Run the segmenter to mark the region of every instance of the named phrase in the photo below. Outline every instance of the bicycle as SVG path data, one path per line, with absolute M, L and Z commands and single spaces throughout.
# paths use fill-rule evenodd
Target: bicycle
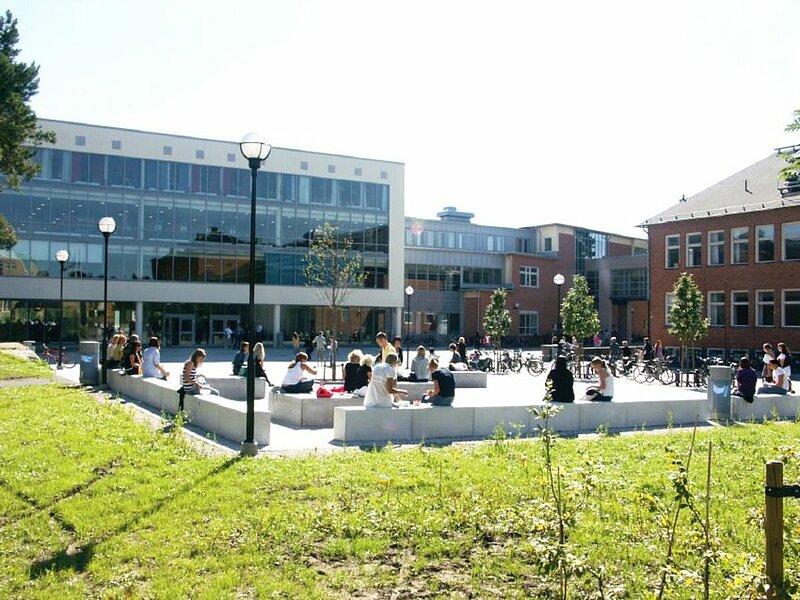
M 537 376 L 543 373 L 545 368 L 542 360 L 530 354 L 525 357 L 523 362 L 523 366 L 525 367 L 529 374 L 533 376 Z
M 43 348 L 39 356 L 42 361 L 46 362 L 50 365 L 58 365 L 59 353 L 58 349 L 53 349 L 44 344 L 43 343 Z M 61 365 L 65 368 L 71 368 L 75 366 L 77 362 L 74 356 L 62 347 L 61 352 Z

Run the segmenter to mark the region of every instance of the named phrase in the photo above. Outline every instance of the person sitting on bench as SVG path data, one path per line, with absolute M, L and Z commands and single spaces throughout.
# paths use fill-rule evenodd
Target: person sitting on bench
M 435 406 L 451 406 L 454 399 L 455 389 L 455 380 L 452 372 L 448 369 L 440 369 L 437 359 L 431 359 L 428 366 L 431 380 L 433 381 L 434 388 L 426 393 L 422 398 L 422 403 L 429 403 Z
M 246 363 L 248 359 L 249 346 L 248 342 L 245 341 L 241 343 L 240 349 L 235 355 L 232 364 L 233 374 L 238 376 L 241 372 L 243 367 Z
M 398 362 L 398 358 L 396 354 L 392 353 L 386 356 L 382 362 L 375 364 L 372 370 L 372 378 L 368 386 L 367 392 L 363 404 L 366 407 L 385 408 L 391 408 L 396 405 L 393 398 L 397 395 L 406 395 L 408 391 L 397 389 L 397 379 L 396 366 Z
M 196 371 L 204 361 L 206 357 L 205 349 L 199 348 L 194 351 L 189 360 L 184 363 L 182 378 L 183 390 L 185 394 L 196 395 L 200 394 L 205 391 L 211 392 L 219 395 L 219 391 L 213 388 L 206 383 L 205 377 Z
M 299 352 L 295 355 L 294 359 L 288 366 L 287 372 L 281 385 L 282 391 L 289 393 L 307 393 L 312 392 L 314 379 L 307 379 L 304 373 L 309 373 L 316 376 L 317 370 L 307 364 L 308 356 L 305 352 Z

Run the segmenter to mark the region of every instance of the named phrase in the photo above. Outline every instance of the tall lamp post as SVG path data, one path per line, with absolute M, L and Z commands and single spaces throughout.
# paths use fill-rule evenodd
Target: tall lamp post
M 561 303 L 561 286 L 565 283 L 565 278 L 560 272 L 553 277 L 553 282 L 557 287 L 557 334 L 560 340 L 562 326 L 561 321 L 560 307 Z
M 107 381 L 107 368 L 106 353 L 108 330 L 108 248 L 110 236 L 115 232 L 116 226 L 115 220 L 111 217 L 102 217 L 98 223 L 98 229 L 104 238 L 104 291 L 103 344 L 101 348 L 102 370 L 102 384 L 105 385 Z
M 257 456 L 258 448 L 254 438 L 255 367 L 254 359 L 255 337 L 255 264 L 256 232 L 256 203 L 257 173 L 262 163 L 270 155 L 271 147 L 260 134 L 252 132 L 245 135 L 239 145 L 242 155 L 248 160 L 248 164 L 251 171 L 251 204 L 250 237 L 249 286 L 249 350 L 247 362 L 246 403 L 246 439 L 242 442 L 240 451 L 243 456 Z
M 57 251 L 55 256 L 60 265 L 60 312 L 59 335 L 59 347 L 57 369 L 62 369 L 63 345 L 64 308 L 63 293 L 64 272 L 66 263 L 69 259 L 69 254 L 67 250 L 63 249 L 58 251 Z
M 405 288 L 406 300 L 406 312 L 408 320 L 406 323 L 406 330 L 405 334 L 406 340 L 406 367 L 408 367 L 410 363 L 409 358 L 409 340 L 408 340 L 410 325 L 409 321 L 411 320 L 410 309 L 410 299 L 414 292 L 414 288 L 410 285 Z

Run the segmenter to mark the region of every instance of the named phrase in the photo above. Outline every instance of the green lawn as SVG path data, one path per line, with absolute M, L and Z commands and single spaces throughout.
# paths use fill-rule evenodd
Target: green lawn
M 5 352 L 0 352 L 0 380 L 27 378 L 52 378 L 52 372 L 48 365 L 41 361 L 34 361 L 27 359 L 21 358 Z
M 567 542 L 559 551 L 557 514 L 548 487 L 541 440 L 498 440 L 464 447 L 353 451 L 301 458 L 232 459 L 199 457 L 176 436 L 154 433 L 135 423 L 125 408 L 100 405 L 82 391 L 52 386 L 0 389 L 0 598 L 556 598 L 561 564 L 566 564 L 571 598 L 609 598 L 651 598 L 667 548 L 667 526 L 675 509 L 674 458 L 686 459 L 691 432 L 556 441 L 553 451 L 554 465 L 560 474 Z M 764 462 L 781 456 L 787 461 L 786 482 L 797 483 L 800 425 L 772 423 L 698 431 L 690 472 L 692 497 L 702 515 L 707 443 L 713 440 L 711 598 L 756 598 L 763 557 L 762 511 Z M 687 507 L 679 520 L 674 565 L 665 598 L 702 598 L 702 536 Z M 799 500 L 786 500 L 787 567 L 798 568 Z

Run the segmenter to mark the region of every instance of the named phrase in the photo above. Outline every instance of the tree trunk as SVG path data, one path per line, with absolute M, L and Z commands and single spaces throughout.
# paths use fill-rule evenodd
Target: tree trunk
M 338 308 L 335 304 L 333 307 L 333 324 L 332 331 L 331 354 L 331 379 L 336 379 L 336 375 L 337 365 L 336 361 L 338 348 L 338 327 L 339 323 L 338 314 Z

